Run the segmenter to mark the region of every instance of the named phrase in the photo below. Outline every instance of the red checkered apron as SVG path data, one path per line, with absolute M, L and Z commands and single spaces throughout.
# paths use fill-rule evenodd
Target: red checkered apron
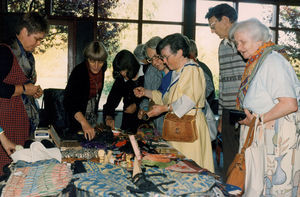
M 5 131 L 5 135 L 13 142 L 17 144 L 24 145 L 24 143 L 29 137 L 29 120 L 22 100 L 21 96 L 12 96 L 10 99 L 0 98 L 0 125 L 3 129 Z M 4 83 L 15 85 L 20 84 L 24 84 L 29 79 L 27 79 L 18 63 L 17 59 L 14 54 L 13 64 L 11 69 L 9 73 L 3 81 Z M 11 162 L 10 157 L 6 153 L 2 146 L 0 146 L 0 175 L 4 175 L 2 169 L 4 165 Z

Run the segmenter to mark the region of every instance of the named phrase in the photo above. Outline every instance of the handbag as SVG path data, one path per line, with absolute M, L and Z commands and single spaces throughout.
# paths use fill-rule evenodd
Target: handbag
M 227 172 L 227 182 L 225 183 L 237 186 L 241 188 L 242 192 L 244 191 L 245 179 L 246 174 L 245 161 L 245 150 L 251 145 L 253 140 L 254 130 L 255 125 L 256 117 L 254 117 L 251 122 L 250 125 L 250 127 L 248 131 L 247 137 L 243 146 L 240 153 L 237 153 L 233 161 L 230 165 Z
M 263 123 L 263 116 L 261 116 L 262 119 L 261 126 L 263 134 L 261 135 L 260 130 L 257 126 L 259 121 L 258 120 L 259 114 L 258 116 L 255 123 L 254 136 L 254 140 L 252 144 L 245 151 L 245 165 L 246 169 L 245 184 L 245 191 L 244 196 L 261 196 L 262 193 L 264 188 L 264 157 L 265 153 L 264 138 L 264 134 L 265 126 Z
M 168 141 L 189 142 L 193 142 L 198 139 L 198 134 L 196 125 L 196 121 L 195 116 L 196 118 L 197 110 L 195 115 L 184 115 L 184 116 L 180 118 L 176 115 L 174 113 L 170 113 L 170 112 L 165 115 L 163 126 L 163 131 L 162 135 L 163 139 Z
M 196 117 L 198 108 L 197 104 L 195 115 L 185 115 L 180 118 L 178 116 L 173 113 L 168 112 L 165 116 L 163 124 L 163 129 L 162 138 L 165 140 L 169 141 L 186 142 L 193 142 L 197 140 L 198 138 L 198 133 L 196 125 Z M 175 90 L 174 89 L 172 97 L 174 96 L 175 92 Z
M 231 125 L 235 125 L 237 122 L 242 120 L 246 118 L 246 115 L 244 111 L 238 110 L 231 110 L 233 109 L 229 110 L 229 120 Z

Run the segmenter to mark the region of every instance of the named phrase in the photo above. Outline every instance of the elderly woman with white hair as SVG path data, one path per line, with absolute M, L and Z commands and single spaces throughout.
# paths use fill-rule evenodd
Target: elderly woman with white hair
M 247 117 L 238 123 L 243 125 L 241 132 L 241 137 L 248 129 L 251 122 L 255 115 L 259 121 L 253 142 L 262 142 L 264 150 L 261 159 L 264 165 L 259 167 L 263 169 L 261 175 L 261 185 L 258 184 L 259 179 L 247 184 L 249 174 L 256 174 L 257 177 L 259 170 L 252 172 L 247 171 L 245 191 L 246 196 L 299 196 L 300 159 L 299 148 L 299 132 L 296 127 L 296 117 L 298 113 L 298 103 L 300 96 L 300 84 L 293 68 L 287 60 L 283 47 L 274 44 L 271 40 L 271 36 L 267 27 L 258 20 L 253 18 L 236 24 L 230 31 L 229 35 L 235 42 L 238 50 L 247 61 L 245 70 L 242 79 L 237 101 L 237 108 L 243 108 Z M 246 157 L 246 169 L 249 162 Z M 254 159 L 260 159 L 255 155 Z

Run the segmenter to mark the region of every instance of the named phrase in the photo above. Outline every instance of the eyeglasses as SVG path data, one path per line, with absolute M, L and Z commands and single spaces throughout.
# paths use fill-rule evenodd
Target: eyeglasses
M 215 29 L 215 25 L 217 21 L 212 22 L 214 23 L 209 24 L 210 27 L 213 31 Z
M 148 63 L 152 63 L 153 60 L 158 59 L 163 60 L 163 58 L 162 57 L 158 55 L 154 55 L 152 58 L 147 58 L 146 60 Z

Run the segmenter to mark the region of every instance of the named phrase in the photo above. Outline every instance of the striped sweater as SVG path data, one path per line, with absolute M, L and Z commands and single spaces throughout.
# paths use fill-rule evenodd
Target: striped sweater
M 233 43 L 227 42 L 229 41 L 225 39 L 220 42 L 219 48 L 219 105 L 218 114 L 222 116 L 222 111 L 225 107 L 225 109 L 235 109 L 236 103 L 237 92 L 238 92 L 241 81 L 242 76 L 245 68 L 246 63 L 235 47 Z

